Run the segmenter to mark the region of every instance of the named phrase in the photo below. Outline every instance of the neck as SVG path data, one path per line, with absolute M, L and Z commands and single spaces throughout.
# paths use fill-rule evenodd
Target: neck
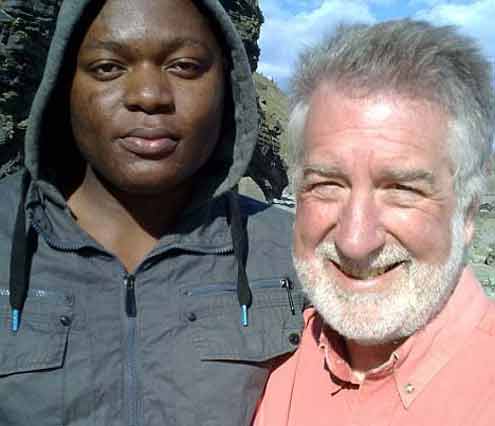
M 120 257 L 126 267 L 130 270 L 137 266 L 163 235 L 173 232 L 182 213 L 190 199 L 191 193 L 190 189 L 170 190 L 161 193 L 145 194 L 131 194 L 117 190 L 102 180 L 88 167 L 83 180 L 73 193 L 68 196 L 68 203 L 79 225 L 90 235 L 106 249 Z
M 358 378 L 363 377 L 370 371 L 379 367 L 386 363 L 390 358 L 393 352 L 403 343 L 405 339 L 393 342 L 369 346 L 360 344 L 358 342 L 350 340 L 346 340 L 346 348 L 349 359 L 348 360 L 353 371 Z

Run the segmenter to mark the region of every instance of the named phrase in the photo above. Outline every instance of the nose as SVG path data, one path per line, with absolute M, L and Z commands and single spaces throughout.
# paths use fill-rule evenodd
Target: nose
M 175 110 L 174 98 L 172 88 L 167 75 L 161 68 L 152 64 L 143 64 L 135 68 L 130 74 L 127 80 L 125 99 L 125 103 L 127 108 L 132 111 L 142 111 L 149 114 L 166 113 L 173 113 Z
M 372 194 L 368 192 L 352 193 L 346 203 L 342 206 L 335 231 L 334 240 L 337 247 L 344 256 L 357 261 L 368 259 L 373 254 L 380 250 L 385 245 L 385 230 L 381 220 L 381 214 Z

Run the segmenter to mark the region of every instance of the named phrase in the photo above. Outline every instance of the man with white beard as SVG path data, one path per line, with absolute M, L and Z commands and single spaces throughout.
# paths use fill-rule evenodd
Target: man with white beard
M 332 36 L 302 54 L 293 80 L 290 136 L 293 159 L 292 175 L 297 201 L 293 256 L 296 269 L 312 307 L 305 311 L 305 329 L 295 354 L 273 369 L 253 423 L 257 426 L 346 426 L 493 425 L 495 421 L 495 305 L 484 294 L 471 269 L 465 263 L 465 253 L 473 237 L 475 216 L 486 178 L 495 124 L 495 99 L 489 64 L 474 43 L 451 27 L 436 27 L 423 22 L 404 20 L 372 25 L 340 26 Z

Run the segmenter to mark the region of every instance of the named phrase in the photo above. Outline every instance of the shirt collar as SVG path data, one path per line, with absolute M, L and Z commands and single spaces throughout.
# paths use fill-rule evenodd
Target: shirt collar
M 482 289 L 470 268 L 466 267 L 462 273 L 458 285 L 444 308 L 424 329 L 420 330 L 410 337 L 392 353 L 388 361 L 381 366 L 367 373 L 365 380 L 379 380 L 393 376 L 399 394 L 404 407 L 408 408 L 433 378 L 447 363 L 462 346 L 465 339 L 480 322 L 488 308 L 489 303 Z M 321 320 L 318 316 L 314 322 L 313 332 L 325 361 L 325 367 L 329 372 L 332 384 L 333 391 L 337 392 L 343 388 L 358 388 L 359 386 L 346 359 L 345 346 L 341 337 L 327 326 L 323 325 Z M 316 314 L 312 309 L 306 316 L 307 321 Z

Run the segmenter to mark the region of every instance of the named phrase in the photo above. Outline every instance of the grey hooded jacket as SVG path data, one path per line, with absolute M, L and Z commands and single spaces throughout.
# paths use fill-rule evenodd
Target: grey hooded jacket
M 232 191 L 245 171 L 256 141 L 256 101 L 247 59 L 238 36 L 218 0 L 202 0 L 204 7 L 218 23 L 231 61 L 232 127 L 227 129 L 206 169 L 200 173 L 192 204 L 184 213 L 173 234 L 166 234 L 135 271 L 127 272 L 119 260 L 86 234 L 75 222 L 56 183 L 70 178 L 72 153 L 67 149 L 67 104 L 63 81 L 81 20 L 94 5 L 90 0 L 67 0 L 62 7 L 43 78 L 32 108 L 26 142 L 26 173 L 7 177 L 0 185 L 0 426 L 173 426 L 233 426 L 248 425 L 266 381 L 270 366 L 296 347 L 302 323 L 302 300 L 290 257 L 291 216 L 284 211 L 235 195 Z M 26 288 L 19 331 L 12 332 L 12 297 Z M 248 326 L 242 326 L 239 292 L 246 291 L 245 274 L 249 285 Z

